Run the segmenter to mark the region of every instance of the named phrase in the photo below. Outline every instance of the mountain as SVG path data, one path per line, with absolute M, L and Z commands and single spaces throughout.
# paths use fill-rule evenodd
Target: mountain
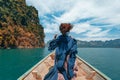
M 77 40 L 77 46 L 80 48 L 120 48 L 120 39 L 115 39 L 115 40 L 101 41 L 85 41 Z M 49 40 L 46 44 L 45 46 L 48 47 L 51 40 Z
M 120 48 L 120 39 L 114 39 L 116 40 L 103 41 L 88 41 L 90 42 L 86 41 L 83 41 L 77 40 L 78 47 L 84 47 L 82 48 L 87 47 L 91 47 L 104 48 Z
M 34 7 L 30 6 L 27 6 L 25 2 L 25 0 L 0 0 L 0 48 L 29 48 L 44 47 L 44 32 L 43 28 L 41 24 L 39 24 L 38 12 L 37 11 Z

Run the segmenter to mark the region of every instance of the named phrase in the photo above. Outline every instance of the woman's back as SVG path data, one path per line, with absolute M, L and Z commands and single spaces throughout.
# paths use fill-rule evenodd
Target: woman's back
M 69 32 L 72 26 L 70 24 L 64 23 L 66 24 L 61 24 L 60 29 L 60 30 L 62 34 L 61 36 L 60 34 L 60 36 L 56 38 L 56 35 L 54 38 L 50 43 L 48 49 L 48 50 L 52 50 L 56 49 L 55 52 L 55 63 L 53 69 L 46 75 L 45 80 L 54 80 L 52 79 L 57 80 L 56 76 L 57 78 L 58 76 L 58 72 L 62 74 L 63 75 L 65 80 L 69 80 L 73 78 L 74 77 L 74 73 L 73 70 L 75 62 L 77 50 L 77 44 L 76 40 L 67 35 L 67 32 Z M 64 65 L 65 61 L 67 61 L 66 64 L 67 62 L 67 67 L 66 69 Z M 67 56 L 69 56 L 68 60 L 67 57 Z M 53 76 L 50 76 L 51 75 Z

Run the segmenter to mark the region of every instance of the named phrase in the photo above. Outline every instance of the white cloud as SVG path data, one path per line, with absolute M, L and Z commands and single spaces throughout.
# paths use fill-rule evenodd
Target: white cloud
M 76 5 L 71 6 L 71 8 L 62 15 L 60 17 L 56 17 L 57 20 L 61 22 L 73 22 L 83 18 L 86 18 L 90 16 L 91 17 L 92 16 L 91 11 L 90 12 L 88 7 L 91 7 L 92 4 L 89 2 L 86 3 L 86 1 L 81 1 L 83 0 L 79 1 L 76 1 L 76 3 L 73 3 Z
M 35 8 L 39 11 L 40 16 L 42 16 L 46 14 L 53 14 L 54 12 L 65 11 L 69 10 L 74 3 L 76 1 L 72 0 L 66 1 L 68 0 L 64 1 L 66 0 L 57 0 L 59 1 L 53 0 L 26 0 L 26 1 L 28 5 L 32 5 L 36 7 Z M 72 4 L 71 5 L 71 3 L 72 3 Z
M 85 23 L 81 24 L 76 24 L 74 28 L 73 26 L 73 29 L 70 31 L 75 33 L 78 34 L 85 32 L 84 33 L 83 35 L 89 37 L 100 37 L 107 36 L 109 31 L 110 31 L 110 29 L 106 30 L 102 30 L 102 28 L 98 27 L 92 26 L 88 23 Z
M 86 34 L 84 34 L 88 37 L 103 37 L 108 35 L 108 32 L 111 30 L 106 30 L 102 31 L 101 28 L 96 28 L 92 30 Z
M 81 24 L 75 24 L 72 30 L 70 31 L 75 33 L 78 34 L 85 32 L 89 30 L 91 30 L 91 28 L 89 24 L 85 23 Z
M 58 24 L 50 23 L 48 23 L 43 26 L 47 27 L 44 29 L 45 33 L 58 33 L 59 31 L 58 32 L 59 29 Z
M 88 37 L 86 38 L 95 39 L 103 39 L 102 37 L 106 37 L 110 35 L 109 32 L 110 32 L 112 28 L 117 27 L 119 29 L 120 26 L 116 26 L 116 25 L 120 25 L 120 4 L 119 6 L 120 0 L 56 0 L 26 0 L 27 4 L 29 5 L 33 5 L 37 9 L 39 13 L 39 17 L 43 19 L 39 21 L 44 25 L 45 34 L 46 33 L 54 33 L 59 32 L 59 28 L 58 28 L 60 23 L 62 22 L 66 22 L 75 23 L 74 25 L 74 27 L 71 32 L 74 32 L 76 35 L 79 34 L 85 33 L 82 35 Z M 77 23 L 75 22 L 79 22 L 79 20 L 81 20 L 86 18 L 90 18 L 93 17 L 94 19 L 86 21 L 87 22 L 81 23 Z M 100 26 L 94 26 L 89 24 L 108 24 L 110 25 Z M 54 22 L 50 22 L 49 20 L 51 17 L 45 15 L 47 15 L 48 14 L 52 16 L 52 20 Z M 102 29 L 103 26 L 106 28 L 104 29 Z M 58 17 L 58 13 L 59 15 Z M 107 38 L 103 38 L 105 39 Z M 107 28 L 108 27 L 110 28 Z
M 106 21 L 110 23 L 114 22 L 116 23 L 117 20 L 117 24 L 120 17 L 120 7 L 119 3 L 120 1 L 118 0 L 100 0 L 102 1 L 96 0 L 89 0 L 91 1 L 85 0 L 71 0 L 67 1 L 63 0 L 55 1 L 57 0 L 43 0 L 45 1 L 41 0 L 27 0 L 25 1 L 29 4 L 27 5 L 32 5 L 36 7 L 36 8 L 39 12 L 40 16 L 42 16 L 46 14 L 51 14 L 51 16 L 54 12 L 65 11 L 65 13 L 59 17 L 58 18 L 56 17 L 59 21 L 67 22 L 71 22 L 76 20 L 79 19 L 85 18 L 88 17 L 92 17 L 90 16 L 94 17 L 107 18 L 103 21 L 105 22 Z M 116 21 L 115 20 L 116 18 Z
M 119 6 L 120 1 L 118 0 L 100 0 L 102 1 L 96 0 L 89 0 L 91 1 L 85 0 L 71 0 L 67 1 L 63 0 L 55 1 L 57 0 L 26 0 L 26 1 L 28 5 L 32 5 L 36 7 L 36 8 L 39 12 L 40 16 L 42 16 L 46 14 L 51 14 L 51 16 L 54 12 L 58 12 L 62 11 L 66 12 L 64 13 L 59 17 L 55 17 L 60 21 L 70 22 L 80 19 L 90 17 L 98 17 L 98 19 L 101 18 L 105 18 L 104 21 L 105 22 L 113 23 L 117 23 L 119 24 L 118 20 L 120 19 L 120 4 Z
M 80 0 L 82 1 L 79 1 L 68 11 L 64 13 L 64 14 L 57 18 L 58 21 L 65 22 L 65 21 L 70 22 L 77 21 L 77 20 L 89 17 L 96 17 L 97 21 L 93 21 L 96 22 L 108 23 L 115 24 L 120 24 L 119 22 L 120 16 L 120 5 L 118 4 L 118 0 L 109 0 L 111 1 L 105 0 L 100 1 L 96 0 L 98 1 L 94 0 L 88 1 L 84 0 Z

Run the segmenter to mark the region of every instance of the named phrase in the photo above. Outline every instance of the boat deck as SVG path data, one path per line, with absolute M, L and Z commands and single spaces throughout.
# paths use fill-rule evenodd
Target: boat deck
M 43 80 L 44 76 L 48 73 L 49 69 L 54 65 L 54 54 L 51 54 L 48 56 L 35 66 L 29 71 L 28 72 L 24 74 L 24 77 L 20 77 L 18 80 Z M 100 74 L 97 70 L 95 70 L 90 66 L 86 64 L 88 63 L 86 63 L 78 57 L 77 58 L 76 60 L 77 68 L 75 80 L 112 80 L 102 75 L 101 76 L 101 72 Z M 63 75 L 59 74 L 59 78 L 60 77 Z M 60 78 L 57 80 L 63 80 L 65 79 L 60 79 Z

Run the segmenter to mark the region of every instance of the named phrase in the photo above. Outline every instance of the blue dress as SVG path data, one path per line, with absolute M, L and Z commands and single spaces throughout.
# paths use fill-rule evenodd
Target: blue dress
M 57 39 L 53 39 L 49 44 L 48 50 L 52 51 L 52 50 L 56 49 L 55 56 L 55 61 L 54 66 L 47 74 L 44 78 L 44 80 L 57 80 L 58 76 L 58 71 L 63 75 L 65 80 L 70 80 L 74 75 L 73 69 L 76 57 L 77 51 L 77 41 L 69 36 L 65 35 L 60 35 Z M 69 55 L 69 58 L 67 63 L 68 67 L 67 65 L 67 72 L 64 67 L 64 63 L 66 59 L 67 55 Z

